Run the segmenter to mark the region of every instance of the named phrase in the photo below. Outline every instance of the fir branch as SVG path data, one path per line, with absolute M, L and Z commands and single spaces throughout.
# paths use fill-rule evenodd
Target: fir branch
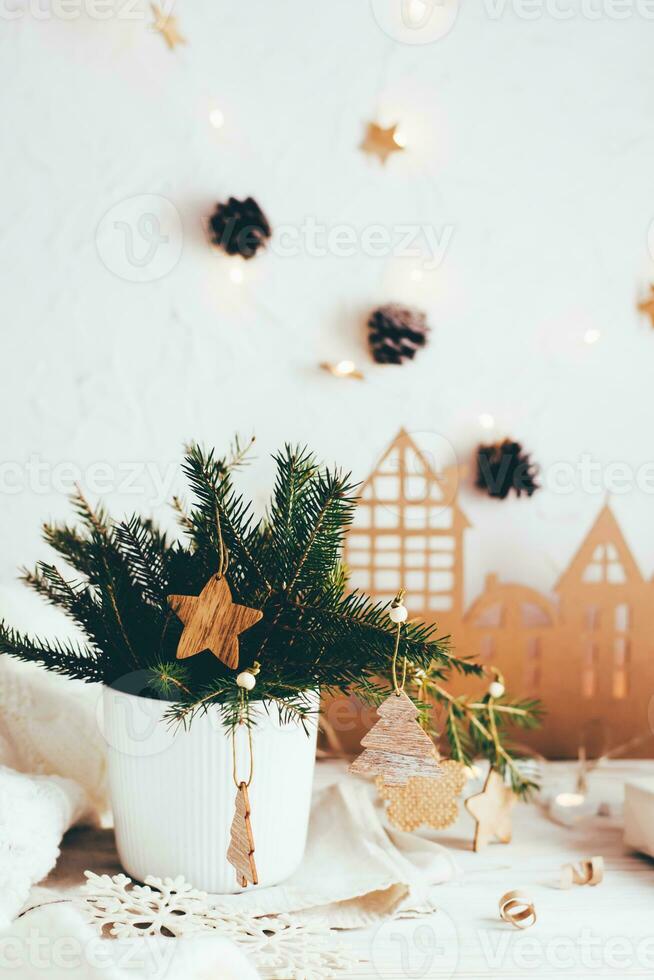
M 54 672 L 89 682 L 101 682 L 107 679 L 103 654 L 89 646 L 78 645 L 71 641 L 42 640 L 37 637 L 32 639 L 1 621 L 0 626 L 0 654 L 8 654 L 24 661 L 39 664 Z

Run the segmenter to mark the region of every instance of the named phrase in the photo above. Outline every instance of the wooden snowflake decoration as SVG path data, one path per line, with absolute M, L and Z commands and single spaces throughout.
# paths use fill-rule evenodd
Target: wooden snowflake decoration
M 136 885 L 125 875 L 98 875 L 86 870 L 86 884 L 81 888 L 83 908 L 90 920 L 103 934 L 121 939 L 152 936 L 183 937 L 212 929 L 238 945 L 251 960 L 262 976 L 291 978 L 295 980 L 324 980 L 342 973 L 351 974 L 357 961 L 350 952 L 334 942 L 334 931 L 317 922 L 307 923 L 295 922 L 290 915 L 260 916 L 241 912 L 215 904 L 208 894 L 193 888 L 183 877 L 161 879 L 153 876 L 146 878 L 145 885 Z

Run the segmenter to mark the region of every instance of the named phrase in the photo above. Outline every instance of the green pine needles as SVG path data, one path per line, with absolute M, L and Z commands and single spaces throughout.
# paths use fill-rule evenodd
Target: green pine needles
M 122 687 L 134 693 L 171 700 L 170 717 L 187 725 L 196 713 L 216 704 L 229 724 L 237 723 L 242 706 L 242 689 L 235 684 L 235 673 L 207 651 L 182 662 L 175 657 L 183 625 L 166 602 L 169 594 L 197 595 L 219 567 L 221 546 L 229 553 L 227 576 L 234 601 L 263 611 L 263 619 L 240 636 L 240 670 L 259 662 L 262 666 L 250 698 L 276 705 L 283 719 L 305 720 L 316 709 L 314 693 L 354 692 L 365 701 L 377 704 L 389 693 L 388 677 L 396 633 L 385 606 L 360 593 L 347 591 L 347 574 L 341 562 L 342 545 L 356 508 L 356 488 L 346 473 L 321 467 L 309 451 L 287 446 L 275 456 L 277 471 L 269 509 L 260 521 L 234 485 L 234 477 L 250 449 L 237 441 L 224 459 L 194 444 L 188 449 L 183 466 L 193 498 L 189 506 L 174 499 L 181 533 L 178 541 L 163 533 L 151 520 L 136 515 L 123 522 L 112 521 L 102 507 L 93 508 L 79 490 L 73 498 L 78 524 L 45 524 L 44 539 L 74 572 L 71 577 L 45 561 L 22 575 L 27 584 L 70 617 L 86 637 L 86 642 L 62 642 L 33 638 L 0 623 L 0 651 L 75 678 Z M 445 730 L 453 757 L 468 762 L 479 750 L 503 771 L 510 771 L 517 791 L 529 789 L 503 733 L 506 721 L 528 728 L 537 722 L 538 706 L 532 702 L 512 703 L 505 697 L 492 704 L 453 697 L 441 686 L 453 670 L 465 675 L 481 675 L 482 667 L 453 655 L 434 627 L 411 621 L 402 630 L 401 655 L 407 658 L 409 684 L 428 728 L 431 708 L 422 693 L 445 710 Z

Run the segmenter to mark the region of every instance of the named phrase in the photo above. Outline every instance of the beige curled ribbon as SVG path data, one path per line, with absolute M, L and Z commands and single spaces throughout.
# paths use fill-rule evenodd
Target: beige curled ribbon
M 527 929 L 535 923 L 537 918 L 535 908 L 531 899 L 522 892 L 518 890 L 506 892 L 499 901 L 499 909 L 501 918 L 519 929 Z
M 581 885 L 589 885 L 593 886 L 601 883 L 604 876 L 604 860 L 602 856 L 595 856 L 581 860 L 575 864 L 571 863 L 561 866 L 560 885 L 561 889 L 570 889 L 574 884 Z

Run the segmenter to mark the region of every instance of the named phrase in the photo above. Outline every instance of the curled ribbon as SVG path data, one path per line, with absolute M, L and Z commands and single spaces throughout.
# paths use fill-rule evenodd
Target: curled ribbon
M 527 929 L 535 923 L 537 918 L 535 908 L 531 899 L 522 892 L 518 890 L 514 890 L 506 893 L 502 896 L 499 902 L 499 909 L 501 918 L 515 927 L 519 929 Z
M 571 863 L 561 866 L 560 885 L 561 889 L 570 889 L 574 884 L 581 885 L 589 885 L 593 886 L 601 883 L 604 876 L 604 860 L 602 856 L 595 856 L 581 860 L 575 864 Z

